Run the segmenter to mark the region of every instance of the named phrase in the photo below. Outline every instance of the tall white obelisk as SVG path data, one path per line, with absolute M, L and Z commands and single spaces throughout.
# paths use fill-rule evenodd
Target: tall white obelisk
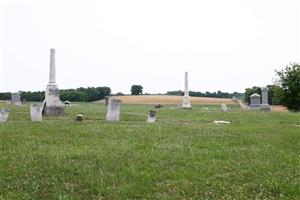
M 183 98 L 182 107 L 184 109 L 191 109 L 190 98 L 189 94 L 188 81 L 188 72 L 185 72 L 185 89 Z
M 56 116 L 63 115 L 64 113 L 64 108 L 62 103 L 60 99 L 59 90 L 56 84 L 56 74 L 55 55 L 55 49 L 51 49 L 50 52 L 50 68 L 49 79 L 49 83 L 47 86 L 45 93 L 45 99 L 43 103 L 43 115 L 48 116 Z

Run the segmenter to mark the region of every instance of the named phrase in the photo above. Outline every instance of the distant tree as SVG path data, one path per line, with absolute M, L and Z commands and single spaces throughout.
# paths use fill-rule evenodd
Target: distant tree
M 168 90 L 167 95 L 182 96 L 184 93 L 184 92 L 180 90 L 176 91 L 169 91 Z
M 131 88 L 131 95 L 141 95 L 143 92 L 143 87 L 140 85 L 132 85 Z
M 0 100 L 7 100 L 11 99 L 11 93 L 7 92 L 5 93 L 0 93 Z
M 278 85 L 282 88 L 283 94 L 282 101 L 283 103 L 289 110 L 300 111 L 300 65 L 295 63 L 287 66 L 283 69 L 280 71 L 276 71 L 278 77 L 277 82 Z

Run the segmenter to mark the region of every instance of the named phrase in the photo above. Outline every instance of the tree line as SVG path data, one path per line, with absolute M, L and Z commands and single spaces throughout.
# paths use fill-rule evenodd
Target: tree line
M 193 97 L 203 97 L 220 98 L 231 98 L 235 97 L 238 98 L 242 98 L 244 95 L 244 93 L 234 92 L 233 93 L 217 91 L 218 92 L 208 92 L 208 91 L 201 93 L 203 92 L 193 91 L 189 91 L 189 95 Z M 184 92 L 180 90 L 176 90 L 178 91 L 169 91 L 168 90 L 167 95 L 182 96 L 184 95 Z
M 60 92 L 60 99 L 63 101 L 84 102 L 90 102 L 100 100 L 105 98 L 105 96 L 109 96 L 111 93 L 111 89 L 108 87 L 90 87 L 86 88 L 80 87 L 81 88 L 73 89 L 61 89 Z M 45 96 L 45 92 L 43 91 L 38 91 L 34 92 L 28 91 L 20 91 L 21 99 L 22 101 L 26 100 L 27 101 L 35 101 L 40 102 L 44 100 Z M 7 100 L 11 99 L 11 93 L 7 92 L 5 93 L 0 93 L 0 100 Z

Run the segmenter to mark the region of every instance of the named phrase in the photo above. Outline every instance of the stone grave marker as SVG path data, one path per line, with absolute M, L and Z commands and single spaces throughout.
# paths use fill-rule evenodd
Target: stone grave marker
M 108 102 L 106 117 L 106 120 L 109 121 L 118 122 L 120 120 L 120 116 L 121 106 L 122 101 L 118 99 L 114 99 L 110 98 Z
M 269 88 L 267 87 L 263 87 L 261 91 L 262 91 L 262 99 L 261 110 L 264 111 L 268 112 L 271 111 L 270 104 L 269 106 L 268 99 L 268 94 Z
M 182 104 L 182 108 L 185 109 L 191 109 L 190 97 L 189 94 L 188 79 L 188 72 L 185 72 L 185 88 Z
M 222 112 L 228 112 L 229 110 L 226 104 L 222 104 L 221 107 Z
M 60 99 L 60 95 L 58 87 L 56 83 L 56 74 L 55 55 L 55 49 L 51 49 L 50 52 L 50 65 L 49 82 L 46 88 L 45 95 L 45 99 L 43 103 L 43 115 L 48 116 L 63 116 L 64 114 L 64 109 L 63 104 Z
M 12 93 L 11 96 L 11 102 L 15 105 L 21 105 L 21 100 L 20 93 Z
M 31 117 L 31 121 L 42 121 L 42 113 L 43 107 L 39 105 L 33 104 L 35 105 L 31 105 L 30 110 Z
M 77 114 L 76 117 L 76 121 L 83 121 L 83 115 L 81 114 Z
M 9 114 L 9 109 L 5 108 L 1 108 L 0 111 L 0 124 L 2 122 L 6 122 L 8 118 Z
M 156 119 L 156 111 L 151 111 L 153 110 L 149 111 L 147 118 L 147 122 L 150 123 L 155 123 Z
M 261 106 L 261 96 L 259 94 L 255 93 L 251 95 L 250 98 L 250 110 L 260 110 Z

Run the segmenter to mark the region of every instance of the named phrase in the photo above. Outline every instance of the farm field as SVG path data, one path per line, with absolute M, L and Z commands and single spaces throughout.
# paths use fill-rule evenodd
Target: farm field
M 115 96 L 112 98 L 121 99 L 124 104 L 150 104 L 148 105 L 155 104 L 162 104 L 177 105 L 182 103 L 182 96 L 178 96 L 160 95 L 136 95 L 138 96 L 131 95 L 127 95 L 129 96 Z M 190 97 L 191 103 L 193 105 L 219 105 L 223 103 L 226 104 L 238 104 L 233 99 L 219 98 L 198 97 Z M 98 103 L 104 103 L 104 100 L 100 100 L 102 101 L 98 101 Z
M 269 112 L 271 113 L 241 111 L 234 102 L 230 105 L 231 111 L 227 113 L 221 113 L 219 102 L 206 104 L 195 105 L 192 98 L 193 109 L 189 111 L 176 109 L 176 105 L 167 105 L 162 109 L 157 109 L 157 121 L 154 125 L 145 123 L 148 111 L 154 109 L 152 105 L 126 104 L 122 105 L 121 121 L 117 123 L 105 122 L 105 115 L 106 107 L 100 103 L 73 103 L 72 107 L 66 108 L 64 117 L 46 117 L 43 122 L 31 122 L 29 112 L 30 103 L 18 107 L 0 102 L 0 107 L 9 107 L 11 111 L 8 122 L 0 124 L 1 156 L 1 177 L 0 199 L 10 200 L 23 199 L 300 199 L 300 113 L 282 112 Z M 223 120 L 232 122 L 226 125 L 214 125 L 213 120 Z M 77 113 L 83 113 L 84 121 L 77 123 L 74 119 Z M 169 104 L 164 102 L 158 102 L 164 104 Z M 155 101 L 151 104 L 159 103 Z

